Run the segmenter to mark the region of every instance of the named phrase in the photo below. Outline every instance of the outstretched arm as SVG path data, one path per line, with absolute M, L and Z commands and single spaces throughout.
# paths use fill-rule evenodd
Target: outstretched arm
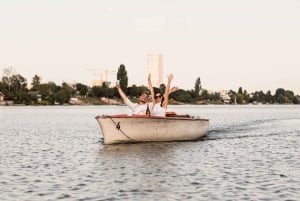
M 174 77 L 173 74 L 169 74 L 168 77 L 168 81 L 165 92 L 164 97 L 163 107 L 166 109 L 167 109 L 167 107 L 169 99 L 170 88 L 171 82 L 172 81 Z

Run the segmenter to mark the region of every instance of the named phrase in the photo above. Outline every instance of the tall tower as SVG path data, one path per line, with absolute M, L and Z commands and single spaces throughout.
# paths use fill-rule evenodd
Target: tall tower
M 155 87 L 159 88 L 160 84 L 164 83 L 163 82 L 163 55 L 159 54 L 150 54 L 152 55 L 147 55 L 147 76 L 150 72 L 151 76 L 151 79 L 153 87 Z

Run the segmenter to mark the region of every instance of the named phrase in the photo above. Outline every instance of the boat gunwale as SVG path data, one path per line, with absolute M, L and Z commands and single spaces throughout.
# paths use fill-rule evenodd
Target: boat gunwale
M 209 121 L 209 119 L 202 118 L 198 117 L 190 116 L 191 117 L 181 116 L 180 115 L 176 116 L 165 117 L 159 116 L 151 116 L 151 117 L 144 115 L 134 115 L 130 116 L 130 115 L 123 114 L 121 115 L 99 115 L 95 117 L 95 119 L 104 118 L 112 118 L 135 119 L 155 119 L 172 120 L 191 120 L 195 121 L 200 120 L 205 121 Z

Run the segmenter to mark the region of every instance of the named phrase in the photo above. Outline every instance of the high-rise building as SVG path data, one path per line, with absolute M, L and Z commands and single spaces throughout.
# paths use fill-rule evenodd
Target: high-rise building
M 159 87 L 161 83 L 162 85 L 163 83 L 163 55 L 159 54 L 150 54 L 152 55 L 147 55 L 147 76 L 150 72 L 151 76 L 151 79 L 153 87 Z

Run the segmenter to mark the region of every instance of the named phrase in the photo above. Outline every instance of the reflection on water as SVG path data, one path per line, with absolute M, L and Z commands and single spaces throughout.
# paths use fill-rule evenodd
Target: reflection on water
M 193 142 L 171 142 L 104 145 L 100 142 L 101 137 L 101 131 L 93 116 L 101 114 L 127 113 L 127 108 L 118 106 L 94 106 L 90 107 L 0 107 L 0 188 L 1 200 L 164 200 L 300 200 L 300 154 L 300 107 L 294 106 L 170 106 L 179 113 L 187 113 L 210 118 L 210 129 L 206 138 Z

